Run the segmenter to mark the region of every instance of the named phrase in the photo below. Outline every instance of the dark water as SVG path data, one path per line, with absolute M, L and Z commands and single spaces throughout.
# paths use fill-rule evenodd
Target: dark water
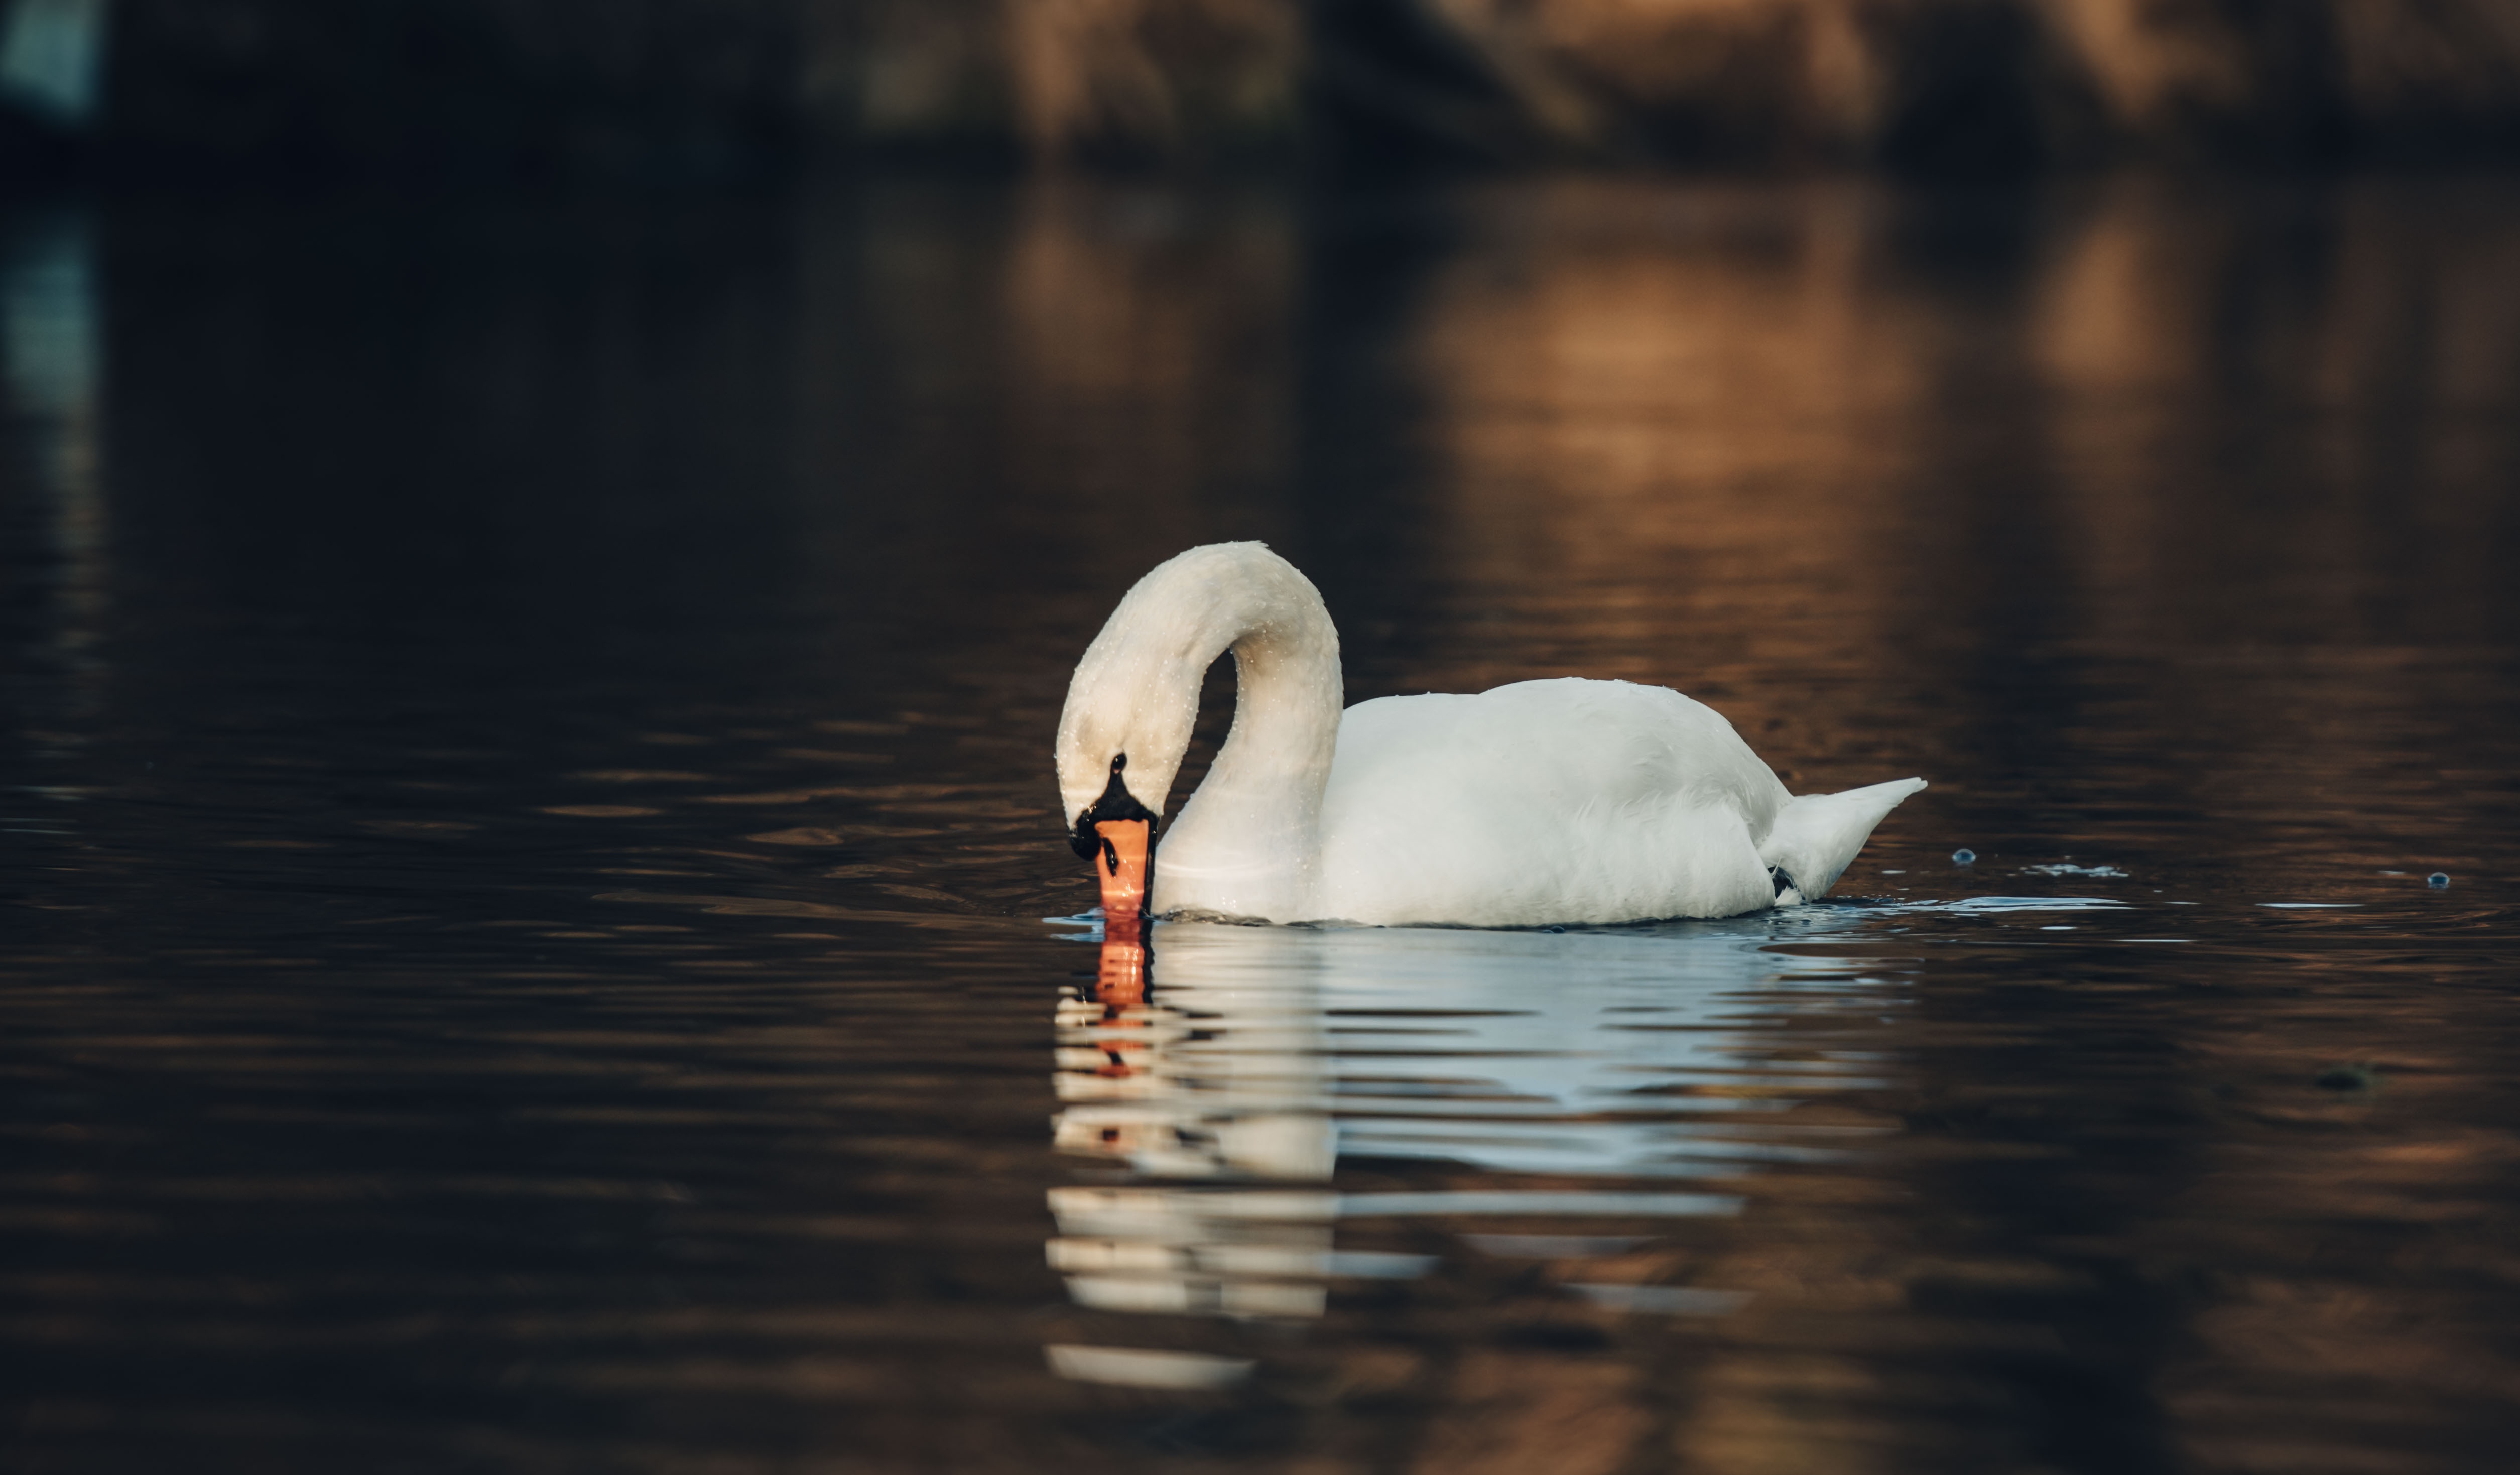
M 1374 200 L 1075 186 L 877 185 L 795 202 L 437 206 L 112 202 L 0 221 L 6 864 L 0 878 L 0 1465 L 14 1471 L 409 1471 L 2482 1472 L 2511 1468 L 2520 1414 L 2520 1018 L 2514 722 L 2520 703 L 2520 182 L 2177 185 L 2130 179 L 2020 196 L 1911 196 L 1860 185 L 1510 184 Z M 1351 698 L 1570 673 L 1675 684 L 1723 709 L 1798 790 L 1926 775 L 1825 906 L 1745 920 L 1559 934 L 1163 928 L 1146 998 L 1099 983 L 1087 878 L 1060 842 L 1048 743 L 1069 665 L 1128 581 L 1186 545 L 1265 536 L 1320 583 L 1345 635 Z

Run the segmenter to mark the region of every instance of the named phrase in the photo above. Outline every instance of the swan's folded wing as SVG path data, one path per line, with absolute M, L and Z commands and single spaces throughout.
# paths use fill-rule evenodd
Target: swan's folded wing
M 1674 692 L 1620 683 L 1564 679 L 1515 684 L 1476 695 L 1386 696 L 1347 711 L 1321 814 L 1321 906 L 1325 916 L 1378 923 L 1442 922 L 1489 926 L 1732 915 L 1766 907 L 1773 893 L 1756 843 L 1790 796 L 1720 715 Z
M 1912 778 L 1831 794 L 1796 796 L 1780 812 L 1760 851 L 1763 862 L 1787 872 L 1807 900 L 1818 900 L 1827 893 L 1877 826 L 1899 802 L 1927 786 L 1924 780 Z

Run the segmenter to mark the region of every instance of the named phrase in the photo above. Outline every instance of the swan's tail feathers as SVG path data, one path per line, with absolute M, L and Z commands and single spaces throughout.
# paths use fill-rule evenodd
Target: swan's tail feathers
M 1826 895 L 1876 827 L 1899 802 L 1927 786 L 1924 780 L 1912 778 L 1831 794 L 1806 795 L 1793 798 L 1776 820 L 1761 850 L 1762 861 L 1789 875 L 1804 899 L 1816 901 Z

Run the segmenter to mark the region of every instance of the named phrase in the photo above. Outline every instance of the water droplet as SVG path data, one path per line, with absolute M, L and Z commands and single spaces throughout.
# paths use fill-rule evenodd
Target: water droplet
M 1976 859 L 1976 854 L 1971 849 L 1961 848 L 1953 853 L 1952 859 L 1955 864 L 1963 866 L 1973 864 Z
M 2451 878 L 2447 872 L 2437 872 L 2430 874 L 2427 878 L 2427 885 L 2434 889 L 2445 889 L 2449 886 Z

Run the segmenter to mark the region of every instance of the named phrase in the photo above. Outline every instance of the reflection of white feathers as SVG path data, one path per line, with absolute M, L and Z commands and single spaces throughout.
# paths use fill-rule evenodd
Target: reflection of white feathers
M 1565 934 L 1431 929 L 1262 929 L 1176 923 L 1157 933 L 1157 999 L 1198 1030 L 1163 1050 L 1167 1072 L 1186 1083 L 1173 1105 L 1207 1120 L 1241 1113 L 1259 1082 L 1277 1083 L 1268 1110 L 1301 1108 L 1335 1124 L 1338 1154 L 1444 1158 L 1503 1171 L 1683 1177 L 1748 1156 L 1792 1155 L 1792 1147 L 1750 1140 L 1702 1118 L 1753 1111 L 1775 1099 L 1763 1090 L 1860 1083 L 1851 1072 L 1817 1077 L 1809 1067 L 1746 1060 L 1728 1021 L 1741 990 L 1844 976 L 1844 963 L 1774 952 L 1779 924 L 1808 937 L 1844 925 L 1832 909 L 1812 909 L 1786 918 Z M 1322 1055 L 1309 1066 L 1290 1056 L 1309 1032 Z M 1315 1082 L 1311 1100 L 1290 1099 L 1287 1087 Z
M 1238 681 L 1236 724 L 1204 781 L 1164 833 L 1154 859 L 1150 904 L 1160 913 L 1256 919 L 1515 926 L 1732 916 L 1824 895 L 1891 807 L 1925 785 L 1912 778 L 1833 795 L 1793 797 L 1719 713 L 1669 689 L 1567 678 L 1517 683 L 1475 695 L 1395 695 L 1342 710 L 1337 634 L 1318 594 L 1300 572 L 1256 542 L 1192 548 L 1148 573 L 1126 597 L 1077 665 L 1060 724 L 1056 752 L 1067 821 L 1073 827 L 1116 776 L 1141 805 L 1160 813 L 1190 738 L 1204 670 L 1219 653 L 1235 653 Z
M 1821 1087 L 1861 1084 L 1854 1071 L 1751 1059 L 1732 1021 L 1744 991 L 1844 981 L 1846 964 L 1775 952 L 1772 943 L 1845 929 L 1852 914 L 1817 907 L 1758 919 L 1566 934 L 1431 929 L 1289 929 L 1176 923 L 1156 929 L 1150 1002 L 1112 1010 L 1073 995 L 1059 1006 L 1058 1145 L 1129 1166 L 1136 1183 L 1057 1188 L 1050 1199 L 1060 1232 L 1047 1250 L 1079 1304 L 1101 1310 L 1272 1318 L 1320 1316 L 1330 1278 L 1422 1274 L 1427 1257 L 1335 1251 L 1335 1223 L 1345 1217 L 1444 1214 L 1654 1217 L 1728 1213 L 1736 1201 L 1717 1194 L 1621 1186 L 1616 1182 L 1739 1172 L 1746 1162 L 1829 1151 L 1840 1139 L 1760 1123 L 1758 1108 Z M 1342 1196 L 1327 1188 L 1337 1155 L 1447 1159 L 1501 1174 L 1547 1173 L 1548 1188 Z M 1566 1189 L 1568 1176 L 1604 1178 L 1599 1191 Z M 1730 1302 L 1704 1295 L 1686 1304 L 1701 1310 Z

